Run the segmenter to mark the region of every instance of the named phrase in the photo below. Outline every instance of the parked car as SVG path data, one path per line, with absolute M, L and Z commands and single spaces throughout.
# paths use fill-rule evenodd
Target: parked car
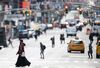
M 28 34 L 29 38 L 31 38 L 35 35 L 35 31 L 32 29 L 28 29 Z
M 67 37 L 70 36 L 76 36 L 77 34 L 77 30 L 75 26 L 71 26 L 71 27 L 66 28 L 66 31 Z
M 19 39 L 24 38 L 25 38 L 29 39 L 28 30 L 19 30 Z
M 81 51 L 79 52 L 84 53 L 85 48 L 84 43 L 82 40 L 78 39 L 74 39 L 70 40 L 70 42 L 68 44 L 67 50 L 68 52 L 75 51 Z
M 96 50 L 96 58 L 99 58 L 100 60 L 100 39 L 97 43 Z

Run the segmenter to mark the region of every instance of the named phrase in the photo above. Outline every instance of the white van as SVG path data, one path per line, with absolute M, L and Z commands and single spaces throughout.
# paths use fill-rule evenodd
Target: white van
M 68 27 L 66 30 L 67 37 L 70 36 L 76 36 L 77 34 L 77 30 L 75 26 L 70 26 L 72 27 Z

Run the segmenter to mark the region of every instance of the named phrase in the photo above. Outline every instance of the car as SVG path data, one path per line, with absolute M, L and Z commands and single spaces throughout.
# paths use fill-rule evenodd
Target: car
M 64 15 L 60 22 L 60 28 L 66 28 L 68 26 L 68 22 L 66 21 L 66 17 Z
M 35 35 L 35 31 L 32 29 L 26 29 L 28 30 L 28 34 L 29 38 L 31 38 Z
M 79 52 L 84 53 L 85 48 L 84 43 L 82 40 L 78 39 L 74 39 L 70 40 L 70 42 L 68 44 L 67 50 L 68 52 L 75 51 L 81 51 Z
M 53 29 L 53 25 L 51 24 L 46 24 L 48 30 L 49 29 Z
M 43 32 L 46 28 L 47 30 L 47 25 L 43 23 L 40 25 L 40 28 Z
M 68 27 L 68 22 L 65 21 L 64 23 L 60 23 L 60 28 L 64 28 Z
M 24 38 L 25 38 L 29 39 L 28 30 L 19 30 L 19 39 Z
M 100 39 L 97 43 L 96 50 L 96 58 L 100 58 Z
M 76 36 L 77 34 L 77 30 L 75 26 L 69 26 L 71 27 L 67 27 L 66 30 L 67 37 L 70 36 Z
M 94 32 L 95 36 L 99 36 L 97 35 L 100 34 L 100 18 L 96 18 L 95 23 L 94 21 L 92 28 L 93 26 L 92 31 L 93 34 Z
M 66 19 L 79 19 L 79 12 L 77 10 L 73 10 L 71 11 L 66 15 Z
M 73 26 L 76 25 L 78 20 L 76 19 L 68 19 L 65 21 L 69 23 L 68 24 Z

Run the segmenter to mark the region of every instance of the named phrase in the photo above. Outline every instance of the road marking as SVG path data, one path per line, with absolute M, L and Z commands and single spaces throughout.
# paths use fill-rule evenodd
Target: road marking
M 98 63 L 100 62 L 97 61 L 92 61 L 97 64 Z
M 85 60 L 86 61 L 82 61 L 85 63 L 89 63 L 89 61 Z

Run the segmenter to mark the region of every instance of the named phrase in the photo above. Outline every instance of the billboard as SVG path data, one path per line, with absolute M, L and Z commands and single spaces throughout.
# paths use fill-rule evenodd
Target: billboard
M 22 3 L 22 8 L 25 8 L 30 9 L 30 2 L 29 1 L 25 1 L 23 2 Z

